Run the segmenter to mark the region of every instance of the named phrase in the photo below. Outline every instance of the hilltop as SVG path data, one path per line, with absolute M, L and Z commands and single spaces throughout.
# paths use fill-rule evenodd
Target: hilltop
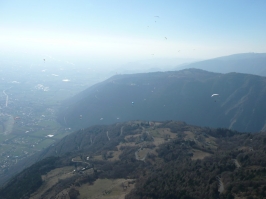
M 16 176 L 0 190 L 0 195 L 2 199 L 31 198 L 123 198 L 131 199 L 136 198 L 222 198 L 253 197 L 266 196 L 266 184 L 264 178 L 266 174 L 266 133 L 246 134 L 226 129 L 215 129 L 190 125 L 183 122 L 168 121 L 162 122 L 131 121 L 124 123 L 119 123 L 107 126 L 95 126 L 80 130 L 67 136 L 63 139 L 43 152 L 42 159 Z
M 242 54 L 237 54 L 226 56 L 216 58 L 187 64 L 184 66 L 177 67 L 174 69 L 179 70 L 191 68 L 195 68 L 219 73 L 228 73 L 233 72 L 251 74 L 255 75 L 266 76 L 266 53 L 240 53 Z
M 237 73 L 231 73 L 225 74 L 209 72 L 198 69 L 186 69 L 181 71 L 159 72 L 142 74 L 118 75 L 112 77 L 100 83 L 90 87 L 77 95 L 65 101 L 61 104 L 58 116 L 58 120 L 62 125 L 76 129 L 98 124 L 108 124 L 133 120 L 155 120 L 159 121 L 168 120 L 178 120 L 185 121 L 191 124 L 203 126 L 227 128 L 245 132 L 253 132 L 264 131 L 266 128 L 266 107 L 265 103 L 266 99 L 266 77 Z M 215 99 L 210 96 L 216 92 L 220 95 Z

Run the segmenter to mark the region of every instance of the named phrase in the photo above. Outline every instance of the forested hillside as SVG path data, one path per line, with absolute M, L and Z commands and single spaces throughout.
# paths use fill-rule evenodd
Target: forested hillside
M 60 198 L 64 197 L 71 198 L 111 198 L 124 197 L 128 199 L 139 198 L 191 198 L 195 199 L 206 198 L 262 198 L 266 196 L 266 133 L 240 133 L 223 128 L 215 129 L 190 125 L 183 122 L 168 121 L 162 122 L 133 121 L 125 123 L 119 123 L 107 126 L 95 126 L 77 131 L 49 148 L 42 154 L 43 160 L 33 165 L 16 176 L 0 190 L 0 195 L 2 199 L 31 198 Z
M 58 120 L 62 125 L 76 129 L 81 128 L 85 128 L 91 125 L 100 124 L 109 124 L 119 122 L 134 120 L 156 120 L 160 121 L 169 120 L 178 120 L 185 121 L 191 124 L 219 128 L 227 128 L 244 132 L 256 132 L 266 130 L 266 77 L 245 74 L 233 73 L 223 74 L 217 73 L 213 73 L 197 69 L 187 69 L 187 70 L 168 72 L 162 72 L 142 74 L 124 75 L 117 75 L 101 83 L 95 85 L 62 103 L 58 116 Z M 212 98 L 212 94 L 220 94 Z

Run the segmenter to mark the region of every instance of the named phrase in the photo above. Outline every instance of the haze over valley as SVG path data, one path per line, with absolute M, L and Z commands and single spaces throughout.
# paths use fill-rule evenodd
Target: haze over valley
M 0 118 L 1 126 L 0 130 L 1 152 L 0 158 L 1 166 L 0 173 L 7 172 L 10 166 L 27 157 L 30 156 L 52 144 L 72 131 L 70 128 L 66 128 L 60 125 L 56 121 L 56 113 L 61 101 L 83 90 L 89 86 L 101 81 L 110 76 L 110 74 L 93 70 L 86 68 L 77 69 L 76 66 L 66 62 L 53 59 L 48 57 L 44 60 L 40 58 L 33 61 L 24 55 L 24 59 L 19 59 L 15 60 L 9 59 L 3 59 L 0 64 L 1 76 L 1 90 L 0 105 L 1 111 Z

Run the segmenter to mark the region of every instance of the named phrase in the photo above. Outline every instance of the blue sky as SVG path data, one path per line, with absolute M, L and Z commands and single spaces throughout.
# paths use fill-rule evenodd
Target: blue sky
M 81 61 L 91 63 L 99 63 L 107 65 L 111 63 L 119 64 L 141 60 L 186 58 L 195 59 L 207 59 L 231 54 L 251 52 L 266 53 L 266 11 L 266 0 L 181 0 L 96 0 L 78 1 L 62 0 L 31 1 L 27 0 L 9 1 L 0 0 L 0 50 L 1 54 L 16 52 L 24 52 L 46 56 L 58 57 L 63 60 L 66 56 L 70 61 L 76 62 Z

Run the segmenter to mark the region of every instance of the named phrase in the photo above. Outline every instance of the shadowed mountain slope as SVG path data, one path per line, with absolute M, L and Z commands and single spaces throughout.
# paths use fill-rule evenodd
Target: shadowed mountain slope
M 160 72 L 143 74 L 121 75 L 116 75 L 105 81 L 91 87 L 62 103 L 61 109 L 58 115 L 58 121 L 67 127 L 78 128 L 84 128 L 91 125 L 98 124 L 110 124 L 115 122 L 119 122 L 133 120 L 181 120 L 195 125 L 215 127 L 223 127 L 241 131 L 257 132 L 266 129 L 266 78 L 259 76 L 235 73 L 222 74 L 209 72 L 197 69 L 187 69 L 182 71 Z M 213 93 L 218 93 L 220 96 L 210 97 Z
M 206 60 L 189 64 L 188 64 L 184 66 L 176 67 L 176 70 L 186 69 L 191 68 L 195 68 L 214 72 L 223 73 L 237 72 L 240 73 L 253 74 L 255 75 L 266 76 L 266 53 L 245 53 L 241 54 L 236 54 L 228 56 L 220 57 L 208 60 Z

